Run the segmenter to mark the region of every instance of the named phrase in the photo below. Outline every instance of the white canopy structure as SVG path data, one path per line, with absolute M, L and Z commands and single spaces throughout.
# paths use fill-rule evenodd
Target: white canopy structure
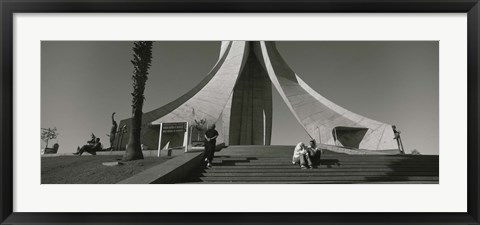
M 164 106 L 143 115 L 143 122 L 148 129 L 143 129 L 142 142 L 149 146 L 158 145 L 158 129 L 154 125 L 167 122 L 187 122 L 191 124 L 203 120 L 208 124 L 216 124 L 220 135 L 217 143 L 222 142 L 228 145 L 270 145 L 272 124 L 272 84 L 278 91 L 292 113 L 311 138 L 322 144 L 349 148 L 375 151 L 392 150 L 399 151 L 393 130 L 391 125 L 370 119 L 347 110 L 330 101 L 316 92 L 297 75 L 292 70 L 283 59 L 277 50 L 274 42 L 260 41 L 223 41 L 221 47 L 220 56 L 217 62 L 208 75 L 194 88 L 174 101 Z M 124 125 L 128 127 L 130 123 L 128 119 L 121 121 L 120 128 Z

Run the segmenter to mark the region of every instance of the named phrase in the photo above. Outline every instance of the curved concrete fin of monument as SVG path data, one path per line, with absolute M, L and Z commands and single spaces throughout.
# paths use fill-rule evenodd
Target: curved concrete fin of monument
M 256 42 L 249 42 L 250 46 L 250 53 L 246 61 L 246 64 L 240 74 L 233 91 L 230 113 L 229 138 L 229 144 L 234 145 L 269 145 L 271 141 L 272 97 L 272 87 L 270 79 L 268 75 L 259 62 L 252 50 L 255 46 Z
M 221 41 L 221 45 L 220 49 L 219 60 L 221 59 L 229 47 L 231 45 L 232 41 Z
M 251 43 L 252 47 L 251 48 L 252 53 L 249 54 L 254 54 L 264 71 L 266 71 L 268 74 L 267 69 L 267 68 L 265 64 L 264 55 L 262 49 L 262 45 L 260 44 L 266 41 L 257 41 Z M 271 43 L 274 45 L 274 42 Z
M 338 141 L 335 132 L 335 127 L 342 127 L 342 134 L 346 136 L 351 135 L 360 128 L 368 128 L 368 130 L 363 136 L 360 143 L 355 143 L 354 146 L 342 146 L 344 147 L 357 148 L 371 150 L 389 150 L 398 148 L 393 137 L 393 131 L 390 125 L 373 120 L 354 113 L 343 108 L 330 101 L 319 94 L 315 91 L 293 72 L 281 56 L 273 42 L 260 42 L 261 53 L 257 50 L 256 52 L 257 56 L 262 58 L 267 72 L 272 82 L 293 114 L 304 128 L 311 138 L 315 139 L 320 143 L 332 145 L 341 145 Z M 348 127 L 352 128 L 349 134 Z
M 277 51 L 276 53 L 276 45 L 272 42 L 260 41 L 258 47 L 254 48 L 254 52 L 264 68 L 270 78 L 271 81 L 286 104 L 287 106 L 298 121 L 304 128 L 309 135 L 313 137 L 303 124 L 301 119 L 296 112 L 288 98 L 286 91 L 284 89 L 284 85 L 280 84 L 282 79 L 278 79 L 276 72 L 279 69 L 274 69 L 274 65 L 278 65 L 275 59 L 270 58 L 273 55 L 281 58 L 276 59 L 282 59 Z M 290 78 L 296 74 L 289 68 L 285 69 L 284 65 L 280 70 L 281 70 L 283 76 Z M 295 81 L 291 83 L 295 86 Z M 282 60 L 281 64 L 285 64 Z M 271 61 L 275 60 L 274 62 Z
M 153 119 L 148 122 L 151 122 L 169 113 L 183 104 L 191 98 L 207 85 L 208 82 L 214 77 L 216 73 L 220 68 L 226 59 L 229 51 L 233 43 L 234 42 L 228 42 L 225 50 L 216 63 L 212 68 L 206 77 L 199 82 L 194 88 L 180 97 L 164 106 L 144 114 L 144 116 L 151 116 Z
M 151 126 L 164 122 L 188 122 L 192 124 L 196 121 L 204 119 L 210 124 L 218 119 L 229 100 L 231 94 L 224 94 L 232 91 L 239 73 L 245 62 L 248 55 L 248 46 L 245 42 L 239 41 L 222 42 L 224 50 L 221 50 L 222 54 L 216 64 L 204 79 L 188 92 L 175 100 L 159 108 L 143 114 L 142 119 L 142 127 L 147 128 L 142 130 L 142 143 L 153 148 L 157 148 L 158 144 L 159 126 Z M 125 133 L 117 137 L 115 141 L 120 146 L 128 141 L 131 123 L 131 118 L 120 121 L 119 126 Z
M 392 125 L 377 121 L 352 112 L 330 101 L 316 92 L 298 76 L 297 78 L 300 86 L 315 98 L 319 102 L 323 103 L 328 108 L 337 113 L 337 115 L 331 117 L 331 122 L 329 127 L 332 128 L 339 126 L 345 126 L 363 128 L 368 128 L 367 132 L 364 136 L 359 148 L 371 150 L 385 150 L 398 149 L 398 145 L 394 139 L 394 135 Z
M 170 112 L 184 103 L 193 96 L 205 86 L 212 78 L 216 73 L 225 60 L 228 52 L 231 47 L 232 43 L 226 43 L 225 50 L 218 60 L 206 77 L 199 82 L 194 88 L 180 97 L 169 103 L 161 107 L 151 111 L 147 112 L 142 115 L 142 124 L 148 124 L 162 116 Z M 128 126 L 129 126 L 128 120 L 132 119 L 130 118 L 123 120 L 119 123 L 123 123 Z
M 231 112 L 231 108 L 233 96 L 233 91 L 230 95 L 228 100 L 221 114 L 221 115 L 215 123 L 217 124 L 221 119 L 222 127 L 218 129 L 222 129 L 221 132 L 224 135 L 219 135 L 219 139 L 221 136 L 223 139 L 223 143 L 225 143 L 225 145 L 229 145 L 229 134 L 230 124 Z
M 172 105 L 168 104 L 164 107 L 164 113 L 160 114 L 151 124 L 157 124 L 169 121 L 184 121 L 192 123 L 196 121 L 205 120 L 207 125 L 215 123 L 219 118 L 228 102 L 240 72 L 244 65 L 248 54 L 248 43 L 241 41 L 234 41 L 229 43 L 225 50 L 224 54 L 215 67 L 208 76 L 208 80 L 205 80 L 195 88 L 185 95 L 174 101 Z
M 197 86 L 203 83 L 205 79 L 207 82 L 213 77 L 225 60 L 228 53 L 233 43 L 232 41 L 222 41 L 221 44 L 220 48 L 220 52 L 219 57 L 217 61 L 210 71 L 207 74 L 207 75 Z

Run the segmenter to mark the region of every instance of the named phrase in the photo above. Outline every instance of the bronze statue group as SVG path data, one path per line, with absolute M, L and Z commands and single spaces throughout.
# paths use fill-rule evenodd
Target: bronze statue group
M 77 147 L 77 152 L 76 152 L 72 154 L 80 156 L 85 152 L 89 153 L 95 156 L 97 151 L 101 151 L 103 148 L 101 143 L 100 142 L 100 138 L 96 137 L 93 133 L 91 136 L 91 140 L 86 142 L 88 143 L 80 148 L 81 147 Z
M 92 132 L 91 139 L 86 143 L 88 144 L 81 146 L 83 147 L 77 147 L 77 151 L 72 154 L 80 156 L 85 152 L 95 155 L 97 151 L 102 151 L 103 147 L 100 141 L 100 138 L 96 137 Z M 112 151 L 114 145 L 115 137 L 117 130 L 117 123 L 114 119 L 115 112 L 113 112 L 111 117 L 112 123 L 111 132 L 110 130 L 110 135 L 106 135 L 110 137 L 110 147 Z

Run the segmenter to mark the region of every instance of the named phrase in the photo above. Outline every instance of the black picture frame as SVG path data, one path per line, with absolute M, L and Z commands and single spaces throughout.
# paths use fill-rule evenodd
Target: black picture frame
M 73 0 L 0 0 L 1 20 L 1 58 L 0 62 L 1 74 L 0 80 L 1 86 L 0 96 L 1 101 L 0 168 L 0 199 L 1 203 L 0 220 L 3 224 L 135 224 L 140 223 L 145 224 L 310 224 L 470 224 L 479 224 L 479 141 L 478 137 L 479 123 L 478 118 L 479 56 L 479 16 L 480 8 L 478 0 L 335 0 L 251 0 L 247 1 L 237 0 L 145 0 L 141 1 L 129 0 L 87 0 L 83 1 Z M 468 213 L 462 213 L 21 213 L 13 212 L 13 139 L 13 51 L 13 13 L 84 13 L 125 13 L 129 12 L 144 13 L 282 13 L 310 13 L 314 12 L 337 13 L 468 13 L 468 161 Z

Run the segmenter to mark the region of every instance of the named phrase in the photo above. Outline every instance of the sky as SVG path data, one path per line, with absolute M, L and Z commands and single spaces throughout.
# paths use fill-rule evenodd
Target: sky
M 289 66 L 307 83 L 317 92 L 338 105 L 360 115 L 389 124 L 395 124 L 400 131 L 406 152 L 416 149 L 423 154 L 439 154 L 439 43 L 435 41 L 277 41 L 277 48 Z M 116 112 L 116 121 L 131 117 L 132 66 L 131 65 L 133 41 L 41 41 L 41 128 L 57 127 L 59 134 L 57 140 L 49 141 L 49 147 L 57 142 L 60 146 L 59 153 L 70 153 L 90 139 L 91 132 L 101 138 L 105 147 L 109 146 L 107 135 L 111 126 L 111 113 Z M 145 103 L 142 112 L 147 112 L 167 104 L 189 91 L 205 77 L 217 61 L 220 50 L 220 41 L 183 41 L 179 42 L 167 41 L 156 41 L 153 46 L 153 57 L 145 92 Z M 273 87 L 273 112 L 272 145 L 294 145 L 300 141 L 306 142 L 310 139 L 283 101 L 277 91 Z M 41 148 L 45 147 L 45 142 L 41 141 Z

